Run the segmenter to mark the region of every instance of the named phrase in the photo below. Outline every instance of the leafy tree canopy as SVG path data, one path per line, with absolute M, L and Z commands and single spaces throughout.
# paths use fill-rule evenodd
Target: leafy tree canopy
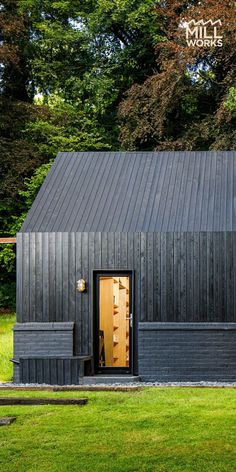
M 120 106 L 120 114 L 122 122 L 122 129 L 121 136 L 123 147 L 131 149 L 165 149 L 169 150 L 180 149 L 184 150 L 205 149 L 234 149 L 236 143 L 235 116 L 236 54 L 235 50 L 236 30 L 235 2 L 215 1 L 196 1 L 188 2 L 177 0 L 170 2 L 162 2 L 156 9 L 157 14 L 162 20 L 163 30 L 167 38 L 166 42 L 157 44 L 156 50 L 159 69 L 157 73 L 150 76 L 141 84 L 134 84 L 129 90 Z M 187 46 L 183 24 L 191 19 L 207 21 L 211 19 L 215 21 L 219 19 L 222 21 L 223 47 L 206 47 Z

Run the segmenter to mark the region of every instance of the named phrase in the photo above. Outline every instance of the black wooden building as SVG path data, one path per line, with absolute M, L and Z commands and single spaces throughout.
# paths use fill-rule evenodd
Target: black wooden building
M 236 381 L 236 152 L 91 152 L 87 153 L 59 153 L 17 237 L 17 322 L 14 328 L 14 381 L 67 384 L 82 382 L 83 375 L 124 374 L 139 375 L 143 380 L 170 381 Z

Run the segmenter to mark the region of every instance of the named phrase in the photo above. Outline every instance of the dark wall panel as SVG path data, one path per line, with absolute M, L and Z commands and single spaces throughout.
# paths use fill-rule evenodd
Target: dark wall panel
M 56 357 L 34 357 L 30 358 L 20 358 L 19 375 L 20 381 L 23 383 L 34 383 L 38 384 L 43 383 L 49 385 L 76 385 L 80 383 L 83 376 L 84 367 L 84 363 L 82 360 L 75 357 L 60 358 Z
M 236 267 L 236 233 L 207 233 L 188 233 L 27 233 L 18 235 L 17 250 L 17 322 L 58 322 L 75 321 L 75 355 L 90 355 L 92 350 L 92 270 L 132 269 L 135 271 L 135 291 L 134 295 L 136 320 L 147 322 L 236 322 L 236 277 L 234 267 Z M 76 293 L 76 280 L 82 277 L 87 281 L 88 289 L 84 294 Z
M 218 381 L 227 382 L 235 381 L 236 357 L 236 347 L 235 343 L 236 329 L 236 323 L 139 323 L 139 374 L 143 380 L 148 381 L 171 382 L 177 382 L 181 381 L 192 382 L 209 381 L 214 382 Z

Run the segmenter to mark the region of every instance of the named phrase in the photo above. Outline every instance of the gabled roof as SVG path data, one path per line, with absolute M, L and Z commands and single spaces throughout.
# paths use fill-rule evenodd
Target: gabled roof
M 116 152 L 60 153 L 57 157 L 36 198 L 20 232 L 156 232 L 179 231 L 213 231 L 236 230 L 236 152 Z

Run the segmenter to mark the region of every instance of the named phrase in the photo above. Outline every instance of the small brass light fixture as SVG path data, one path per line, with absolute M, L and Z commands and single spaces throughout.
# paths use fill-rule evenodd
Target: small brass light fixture
M 86 283 L 84 279 L 79 279 L 76 283 L 76 287 L 78 292 L 85 292 L 86 290 Z

